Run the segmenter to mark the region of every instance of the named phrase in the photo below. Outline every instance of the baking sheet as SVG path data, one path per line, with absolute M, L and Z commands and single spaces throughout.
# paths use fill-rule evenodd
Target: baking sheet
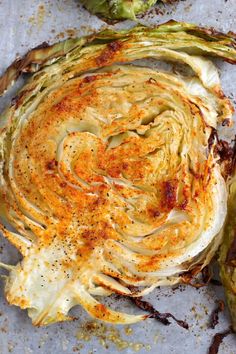
M 147 299 L 151 301 L 160 312 L 172 312 L 177 318 L 186 320 L 190 326 L 189 332 L 181 328 L 174 323 L 167 327 L 151 319 L 144 322 L 130 326 L 101 326 L 93 335 L 89 330 L 86 337 L 80 327 L 88 324 L 90 319 L 79 306 L 72 312 L 80 319 L 74 322 L 58 324 L 45 328 L 33 328 L 26 313 L 15 307 L 8 306 L 3 295 L 3 282 L 0 286 L 0 354 L 13 353 L 17 354 L 44 353 L 52 354 L 75 353 L 87 354 L 120 353 L 123 346 L 123 352 L 129 354 L 136 352 L 141 354 L 148 353 L 181 354 L 185 353 L 198 354 L 205 354 L 215 333 L 225 329 L 230 325 L 227 311 L 220 315 L 220 320 L 214 331 L 208 328 L 209 315 L 215 307 L 215 300 L 223 298 L 223 291 L 221 287 L 210 286 L 197 290 L 190 287 L 180 287 L 175 290 L 165 288 L 155 290 Z M 53 42 L 71 36 L 87 34 L 99 29 L 107 27 L 106 23 L 91 15 L 79 5 L 77 0 L 53 0 L 49 1 L 17 0 L 0 0 L 0 74 L 18 55 L 22 55 L 29 49 L 45 41 Z M 144 24 L 155 24 L 166 21 L 172 18 L 209 26 L 225 31 L 232 30 L 236 32 L 236 0 L 185 0 L 175 4 L 161 7 L 162 14 L 158 16 L 157 11 L 153 10 L 139 20 Z M 217 62 L 221 72 L 223 87 L 227 95 L 235 101 L 236 95 L 236 68 L 228 64 Z M 19 257 L 15 249 L 0 236 L 0 260 L 14 264 Z M 219 354 L 236 354 L 236 338 L 232 335 L 225 339 L 220 349 Z M 109 299 L 115 308 L 133 313 L 140 311 L 126 300 L 119 300 L 113 298 Z M 133 26 L 132 21 L 126 21 L 110 27 L 121 28 Z M 9 100 L 10 95 L 0 99 L 0 111 Z

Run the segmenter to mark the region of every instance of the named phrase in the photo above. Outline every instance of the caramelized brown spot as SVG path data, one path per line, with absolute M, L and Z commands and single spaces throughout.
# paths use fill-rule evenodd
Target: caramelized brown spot
M 96 75 L 92 75 L 90 76 L 86 76 L 83 81 L 86 83 L 92 82 L 96 80 L 97 76 Z
M 230 124 L 231 120 L 229 119 L 224 119 L 222 122 L 222 126 L 230 126 Z
M 49 170 L 53 170 L 57 167 L 55 166 L 58 166 L 58 162 L 54 159 L 53 159 L 46 164 L 46 168 Z
M 165 208 L 172 209 L 175 207 L 177 195 L 177 182 L 174 180 L 170 181 L 167 181 L 163 183 L 163 197 L 162 206 Z
M 217 146 L 217 151 L 220 156 L 220 157 L 222 161 L 230 159 L 233 157 L 233 149 L 229 144 L 228 142 L 223 140 L 219 140 Z
M 151 84 L 155 84 L 158 82 L 153 78 L 149 78 L 149 80 L 147 82 Z
M 149 210 L 148 208 L 148 214 L 153 218 L 159 217 L 161 213 L 160 212 L 160 211 L 154 208 L 150 208 Z
M 101 55 L 96 58 L 96 63 L 98 66 L 102 66 L 104 65 L 112 59 L 113 59 L 116 53 L 116 52 L 120 50 L 122 46 L 122 42 L 120 41 L 116 41 L 109 43 L 102 53 L 101 54 Z

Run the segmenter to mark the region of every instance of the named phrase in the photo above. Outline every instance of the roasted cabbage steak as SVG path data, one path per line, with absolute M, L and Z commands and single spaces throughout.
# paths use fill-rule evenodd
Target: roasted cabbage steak
M 0 80 L 0 93 L 4 93 L 21 73 L 34 73 L 0 118 L 0 212 L 2 233 L 22 253 L 23 259 L 16 265 L 0 265 L 10 270 L 5 285 L 5 292 L 8 302 L 27 310 L 35 326 L 72 319 L 67 312 L 78 303 L 93 317 L 112 323 L 132 323 L 145 319 L 146 315 L 134 315 L 115 311 L 100 303 L 101 297 L 115 293 L 133 297 L 144 295 L 158 286 L 180 283 L 185 273 L 200 269 L 209 263 L 221 241 L 220 231 L 224 222 L 227 208 L 227 189 L 218 155 L 214 135 L 218 122 L 231 121 L 233 107 L 221 88 L 218 72 L 215 66 L 206 56 L 211 55 L 232 63 L 236 62 L 235 37 L 230 33 L 226 35 L 190 24 L 171 21 L 154 28 L 138 26 L 132 29 L 116 32 L 108 30 L 89 36 L 57 43 L 51 46 L 43 45 L 36 48 L 10 66 Z M 142 59 L 162 60 L 185 65 L 192 70 L 186 74 L 152 68 L 147 64 L 143 67 Z

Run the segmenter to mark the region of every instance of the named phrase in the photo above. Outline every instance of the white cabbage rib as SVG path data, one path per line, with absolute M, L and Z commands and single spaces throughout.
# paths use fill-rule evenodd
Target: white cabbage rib
M 131 296 L 145 295 L 159 285 L 171 285 L 181 281 L 181 275 L 197 266 L 207 264 L 212 256 L 211 250 L 219 242 L 217 236 L 225 220 L 227 191 L 213 150 L 214 146 L 209 146 L 209 138 L 218 121 L 231 118 L 232 107 L 221 91 L 218 74 L 214 65 L 206 59 L 155 45 L 155 40 L 136 39 L 106 60 L 106 65 L 98 64 L 106 45 L 99 44 L 73 51 L 66 56 L 39 71 L 24 88 L 20 103 L 13 105 L 5 115 L 5 123 L 0 136 L 0 145 L 2 160 L 0 174 L 1 206 L 1 218 L 14 227 L 14 231 L 1 227 L 2 232 L 23 254 L 23 260 L 15 266 L 5 266 L 10 272 L 6 282 L 5 291 L 8 302 L 27 310 L 35 325 L 45 325 L 55 322 L 71 319 L 67 312 L 78 303 L 93 317 L 112 323 L 134 323 L 147 317 L 114 312 L 100 303 L 94 296 L 106 296 L 115 293 Z M 148 57 L 178 61 L 190 65 L 195 73 L 194 77 L 183 76 L 130 65 L 114 65 L 118 62 L 128 62 Z

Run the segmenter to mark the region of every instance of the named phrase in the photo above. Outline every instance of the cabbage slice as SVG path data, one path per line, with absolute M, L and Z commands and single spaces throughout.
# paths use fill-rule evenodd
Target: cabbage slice
M 98 301 L 98 297 L 117 293 L 129 296 L 140 296 L 153 290 L 156 286 L 180 283 L 183 275 L 190 271 L 199 270 L 209 263 L 221 241 L 220 231 L 224 222 L 227 208 L 227 191 L 222 169 L 218 162 L 219 157 L 215 148 L 217 141 L 213 137 L 218 123 L 231 120 L 233 109 L 229 100 L 222 91 L 216 66 L 205 55 L 220 57 L 232 63 L 236 62 L 235 37 L 231 34 L 225 35 L 189 24 L 172 21 L 152 29 L 139 26 L 127 31 L 105 31 L 89 36 L 37 48 L 11 65 L 0 80 L 1 95 L 23 72 L 34 73 L 6 111 L 1 115 L 0 142 L 0 202 L 1 228 L 3 235 L 19 249 L 24 259 L 15 266 L 4 265 L 10 271 L 4 288 L 8 302 L 27 310 L 35 325 L 43 325 L 71 319 L 67 312 L 78 303 L 93 317 L 112 323 L 134 323 L 147 317 L 112 311 Z M 184 75 L 131 65 L 133 61 L 148 58 L 182 63 L 190 67 L 193 73 Z

